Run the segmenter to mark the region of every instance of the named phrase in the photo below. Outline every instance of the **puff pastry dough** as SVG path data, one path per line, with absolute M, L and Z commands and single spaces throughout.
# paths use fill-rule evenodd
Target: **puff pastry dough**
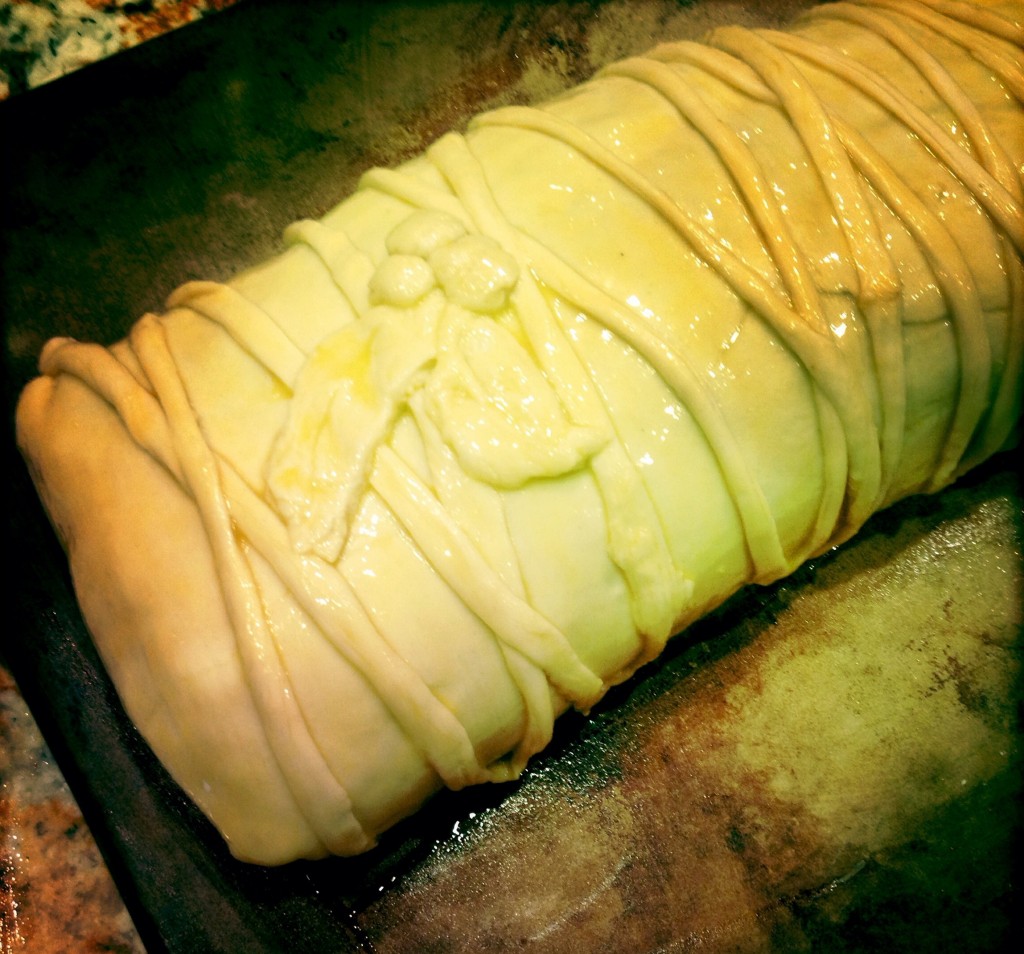
M 129 714 L 165 765 L 243 859 L 265 864 L 362 851 L 439 787 L 513 778 L 550 737 L 554 718 L 568 706 L 586 708 L 660 652 L 669 637 L 747 583 L 771 581 L 852 535 L 874 511 L 909 493 L 938 490 L 1012 440 L 1019 415 L 1024 288 L 1022 5 L 869 0 L 817 8 L 786 32 L 729 28 L 607 67 L 592 81 L 545 105 L 488 112 L 398 169 L 367 172 L 357 192 L 320 220 L 294 223 L 278 256 L 223 284 L 188 283 L 115 346 L 51 341 L 18 409 L 19 440 L 69 556 L 83 613 Z

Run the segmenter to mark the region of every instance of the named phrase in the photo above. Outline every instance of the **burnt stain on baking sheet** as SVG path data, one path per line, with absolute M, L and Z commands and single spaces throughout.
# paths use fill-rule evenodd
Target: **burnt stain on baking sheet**
M 483 4 L 471 12 L 445 46 L 460 66 L 426 103 L 412 102 L 399 113 L 404 136 L 388 140 L 386 153 L 368 155 L 374 164 L 393 162 L 397 158 L 412 157 L 446 132 L 463 129 L 470 118 L 483 111 L 511 104 L 527 104 L 545 100 L 588 80 L 601 65 L 638 53 L 666 39 L 700 37 L 715 20 L 697 0 L 681 0 L 673 4 L 610 3 L 599 0 L 573 0 L 555 3 L 530 3 L 514 6 Z M 784 23 L 799 2 L 780 4 L 771 22 Z M 480 36 L 491 38 L 485 49 L 480 49 Z M 437 69 L 440 61 L 432 59 L 431 68 Z
M 873 853 L 847 877 L 826 884 L 816 891 L 805 891 L 784 900 L 795 924 L 810 943 L 810 950 L 881 950 L 911 954 L 922 949 L 925 938 L 931 951 L 1002 951 L 1021 923 L 1016 901 L 1005 880 L 1018 864 L 1018 857 L 1006 847 L 1002 828 L 991 821 L 1005 811 L 998 806 L 1019 801 L 1021 761 L 1017 758 L 1008 770 L 936 811 L 901 844 Z M 791 949 L 792 930 L 775 935 L 775 949 Z M 968 864 L 951 862 L 962 851 L 963 844 L 971 846 Z
M 591 37 L 601 5 L 593 3 L 548 4 L 530 11 L 528 16 L 505 13 L 499 25 L 491 31 L 498 41 L 477 63 L 464 51 L 470 67 L 457 81 L 446 88 L 417 119 L 416 128 L 419 137 L 425 144 L 463 125 L 466 119 L 484 110 L 513 103 L 520 104 L 536 101 L 544 92 L 536 84 L 547 83 L 553 91 L 583 82 L 592 74 Z M 530 72 L 538 74 L 531 87 Z M 463 45 L 473 42 L 471 38 L 464 38 Z
M 432 848 L 381 878 L 379 897 L 360 900 L 355 920 L 374 951 L 634 951 L 998 951 L 1014 929 L 1016 856 L 1007 830 L 1020 830 L 1021 763 L 1019 744 L 1021 521 L 1010 476 L 1002 475 L 986 500 L 970 484 L 941 500 L 908 500 L 898 523 L 870 524 L 861 539 L 804 567 L 794 580 L 741 594 L 670 646 L 665 660 L 620 688 L 587 719 L 576 717 L 520 783 L 496 803 L 466 803 Z M 992 584 L 973 594 L 946 593 L 946 579 L 980 563 Z
M 421 62 L 403 61 L 402 70 L 425 75 L 448 74 L 444 82 L 428 84 L 434 91 L 424 100 L 405 95 L 396 115 L 401 135 L 391 135 L 366 157 L 370 164 L 387 164 L 419 154 L 429 144 L 450 131 L 463 130 L 469 120 L 480 112 L 506 105 L 533 103 L 557 94 L 588 79 L 602 62 L 647 48 L 692 4 L 633 6 L 591 2 L 536 3 L 513 6 L 484 4 L 458 11 L 458 23 L 445 30 L 444 13 L 421 4 L 403 11 L 402 31 L 412 35 L 429 30 L 443 33 L 450 38 L 441 48 L 435 46 Z M 395 42 L 395 56 L 401 58 L 403 45 Z M 617 41 L 618 48 L 611 53 L 606 46 Z M 478 39 L 483 36 L 490 38 L 483 48 Z M 429 20 L 418 24 L 425 15 Z

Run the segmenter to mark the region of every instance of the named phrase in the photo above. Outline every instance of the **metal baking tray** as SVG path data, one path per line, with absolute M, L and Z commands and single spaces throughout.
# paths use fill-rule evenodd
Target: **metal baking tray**
M 615 691 L 591 715 L 563 718 L 552 746 L 517 784 L 441 794 L 367 856 L 265 869 L 239 864 L 163 771 L 125 717 L 79 616 L 63 557 L 11 440 L 6 441 L 13 612 L 1 647 L 97 839 L 150 952 L 446 951 L 997 951 L 1013 936 L 1019 904 L 1022 500 L 1012 462 L 1004 456 L 944 495 L 912 500 L 875 519 L 857 540 L 775 586 L 746 591 L 672 643 L 664 658 Z M 374 4 L 250 0 L 232 9 L 0 105 L 0 141 L 4 143 L 2 297 L 7 418 L 46 338 L 56 333 L 110 342 L 188 278 L 222 278 L 273 252 L 288 221 L 325 212 L 370 165 L 401 160 L 483 107 L 546 96 L 583 79 L 603 62 L 722 22 L 777 23 L 800 5 L 703 2 L 387 2 Z

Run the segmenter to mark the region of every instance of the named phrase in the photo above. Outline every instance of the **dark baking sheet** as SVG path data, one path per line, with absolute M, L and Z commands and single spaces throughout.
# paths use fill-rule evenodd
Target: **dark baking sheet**
M 1015 929 L 1020 777 L 1020 622 L 1011 605 L 997 640 L 1002 666 L 991 673 L 950 650 L 948 671 L 935 663 L 932 698 L 956 683 L 961 708 L 990 722 L 1003 756 L 966 768 L 963 795 L 944 798 L 950 764 L 910 767 L 878 814 L 889 828 L 866 841 L 821 830 L 820 812 L 798 812 L 759 776 L 734 777 L 729 686 L 756 686 L 768 654 L 808 655 L 808 633 L 789 624 L 810 596 L 855 586 L 859 576 L 953 533 L 955 552 L 997 518 L 1011 586 L 1020 578 L 1020 491 L 1009 460 L 998 460 L 951 494 L 907 504 L 874 522 L 859 542 L 776 587 L 744 593 L 673 646 L 664 661 L 615 693 L 589 718 L 567 717 L 551 749 L 518 785 L 442 795 L 365 857 L 267 870 L 238 864 L 162 771 L 122 713 L 77 612 L 64 560 L 10 439 L 6 442 L 13 611 L 0 645 L 97 838 L 149 951 L 428 951 L 899 950 L 1000 951 Z M 624 3 L 247 3 L 0 105 L 3 181 L 2 310 L 8 419 L 44 340 L 55 333 L 111 342 L 184 279 L 224 277 L 274 251 L 281 229 L 294 218 L 319 215 L 346 193 L 368 165 L 400 159 L 481 108 L 580 81 L 598 60 L 628 53 L 664 36 L 700 33 L 710 21 L 769 16 L 740 4 L 634 1 L 627 17 Z M 795 722 L 810 740 L 835 716 L 823 695 L 822 708 Z M 879 732 L 902 733 L 905 713 L 896 705 Z M 968 603 L 951 584 L 948 606 Z

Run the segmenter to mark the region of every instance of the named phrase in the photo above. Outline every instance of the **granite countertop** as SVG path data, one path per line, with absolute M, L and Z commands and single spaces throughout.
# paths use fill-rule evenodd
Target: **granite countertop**
M 4 661 L 0 657 L 0 953 L 74 951 L 143 952 L 143 946 L 82 815 Z M 0 100 L 15 96 L 238 2 L 234 0 L 0 0 Z
M 34 88 L 106 57 L 234 4 L 239 0 L 0 0 L 0 99 Z
M 0 950 L 5 954 L 68 951 L 142 952 L 144 948 L 77 805 L 51 755 L 22 696 L 5 666 L 0 665 Z

